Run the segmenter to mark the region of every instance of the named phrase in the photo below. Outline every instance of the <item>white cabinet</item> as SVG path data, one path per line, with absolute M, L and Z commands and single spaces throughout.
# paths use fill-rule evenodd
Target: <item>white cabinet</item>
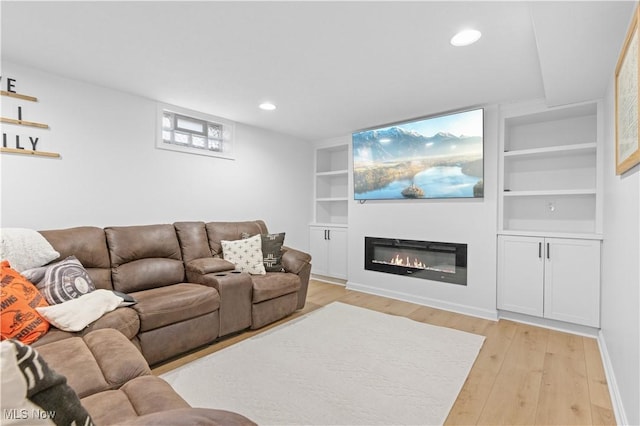
M 312 257 L 312 273 L 340 279 L 347 279 L 347 227 L 332 227 L 310 226 L 310 253 Z
M 600 240 L 510 236 L 498 237 L 498 309 L 594 327 L 599 327 L 600 307 Z
M 601 105 L 598 101 L 552 108 L 537 104 L 512 105 L 501 109 L 500 164 L 499 219 L 500 234 L 521 235 L 535 235 L 598 238 L 602 231 L 602 160 L 600 150 L 602 138 Z

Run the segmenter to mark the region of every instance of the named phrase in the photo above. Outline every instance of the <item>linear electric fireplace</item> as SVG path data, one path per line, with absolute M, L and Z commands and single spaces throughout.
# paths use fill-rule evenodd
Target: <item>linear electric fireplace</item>
M 437 242 L 365 237 L 365 269 L 375 271 L 416 277 L 426 279 L 463 285 L 467 284 L 467 244 Z

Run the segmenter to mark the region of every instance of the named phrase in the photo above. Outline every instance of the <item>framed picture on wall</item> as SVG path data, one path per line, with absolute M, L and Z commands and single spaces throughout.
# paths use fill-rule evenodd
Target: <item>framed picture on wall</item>
M 639 133 L 639 76 L 639 22 L 640 6 L 637 6 L 624 43 L 615 71 L 615 133 L 616 155 L 616 174 L 619 175 L 627 171 L 640 162 L 640 148 L 638 139 Z

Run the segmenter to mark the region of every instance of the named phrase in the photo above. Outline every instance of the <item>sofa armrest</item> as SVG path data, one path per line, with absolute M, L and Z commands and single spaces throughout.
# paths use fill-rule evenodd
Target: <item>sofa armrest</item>
M 219 258 L 209 257 L 207 258 L 201 258 L 192 260 L 186 263 L 185 267 L 186 267 L 187 272 L 193 272 L 198 274 L 205 275 L 211 273 L 227 271 L 234 270 L 236 265 L 226 260 Z
M 283 250 L 282 263 L 285 271 L 296 274 L 300 274 L 310 263 L 311 259 L 311 255 L 307 253 L 285 246 L 281 249 Z

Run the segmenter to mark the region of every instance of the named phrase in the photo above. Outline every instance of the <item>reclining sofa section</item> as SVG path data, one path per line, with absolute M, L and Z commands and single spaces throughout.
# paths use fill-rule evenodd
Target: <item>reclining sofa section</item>
M 80 227 L 40 232 L 60 254 L 59 261 L 73 255 L 82 263 L 98 289 L 115 290 L 129 294 L 138 301 L 132 307 L 122 307 L 106 314 L 81 332 L 71 333 L 53 328 L 33 345 L 38 346 L 74 336 L 85 335 L 95 329 L 116 328 L 138 347 L 149 364 L 153 365 L 213 341 L 220 337 L 251 328 L 259 328 L 285 317 L 304 306 L 311 268 L 309 254 L 283 246 L 282 272 L 268 272 L 264 275 L 252 275 L 234 270 L 234 266 L 223 259 L 221 240 L 239 240 L 245 235 L 268 234 L 267 227 L 262 220 L 242 222 L 180 222 L 169 224 L 101 228 L 93 227 Z

